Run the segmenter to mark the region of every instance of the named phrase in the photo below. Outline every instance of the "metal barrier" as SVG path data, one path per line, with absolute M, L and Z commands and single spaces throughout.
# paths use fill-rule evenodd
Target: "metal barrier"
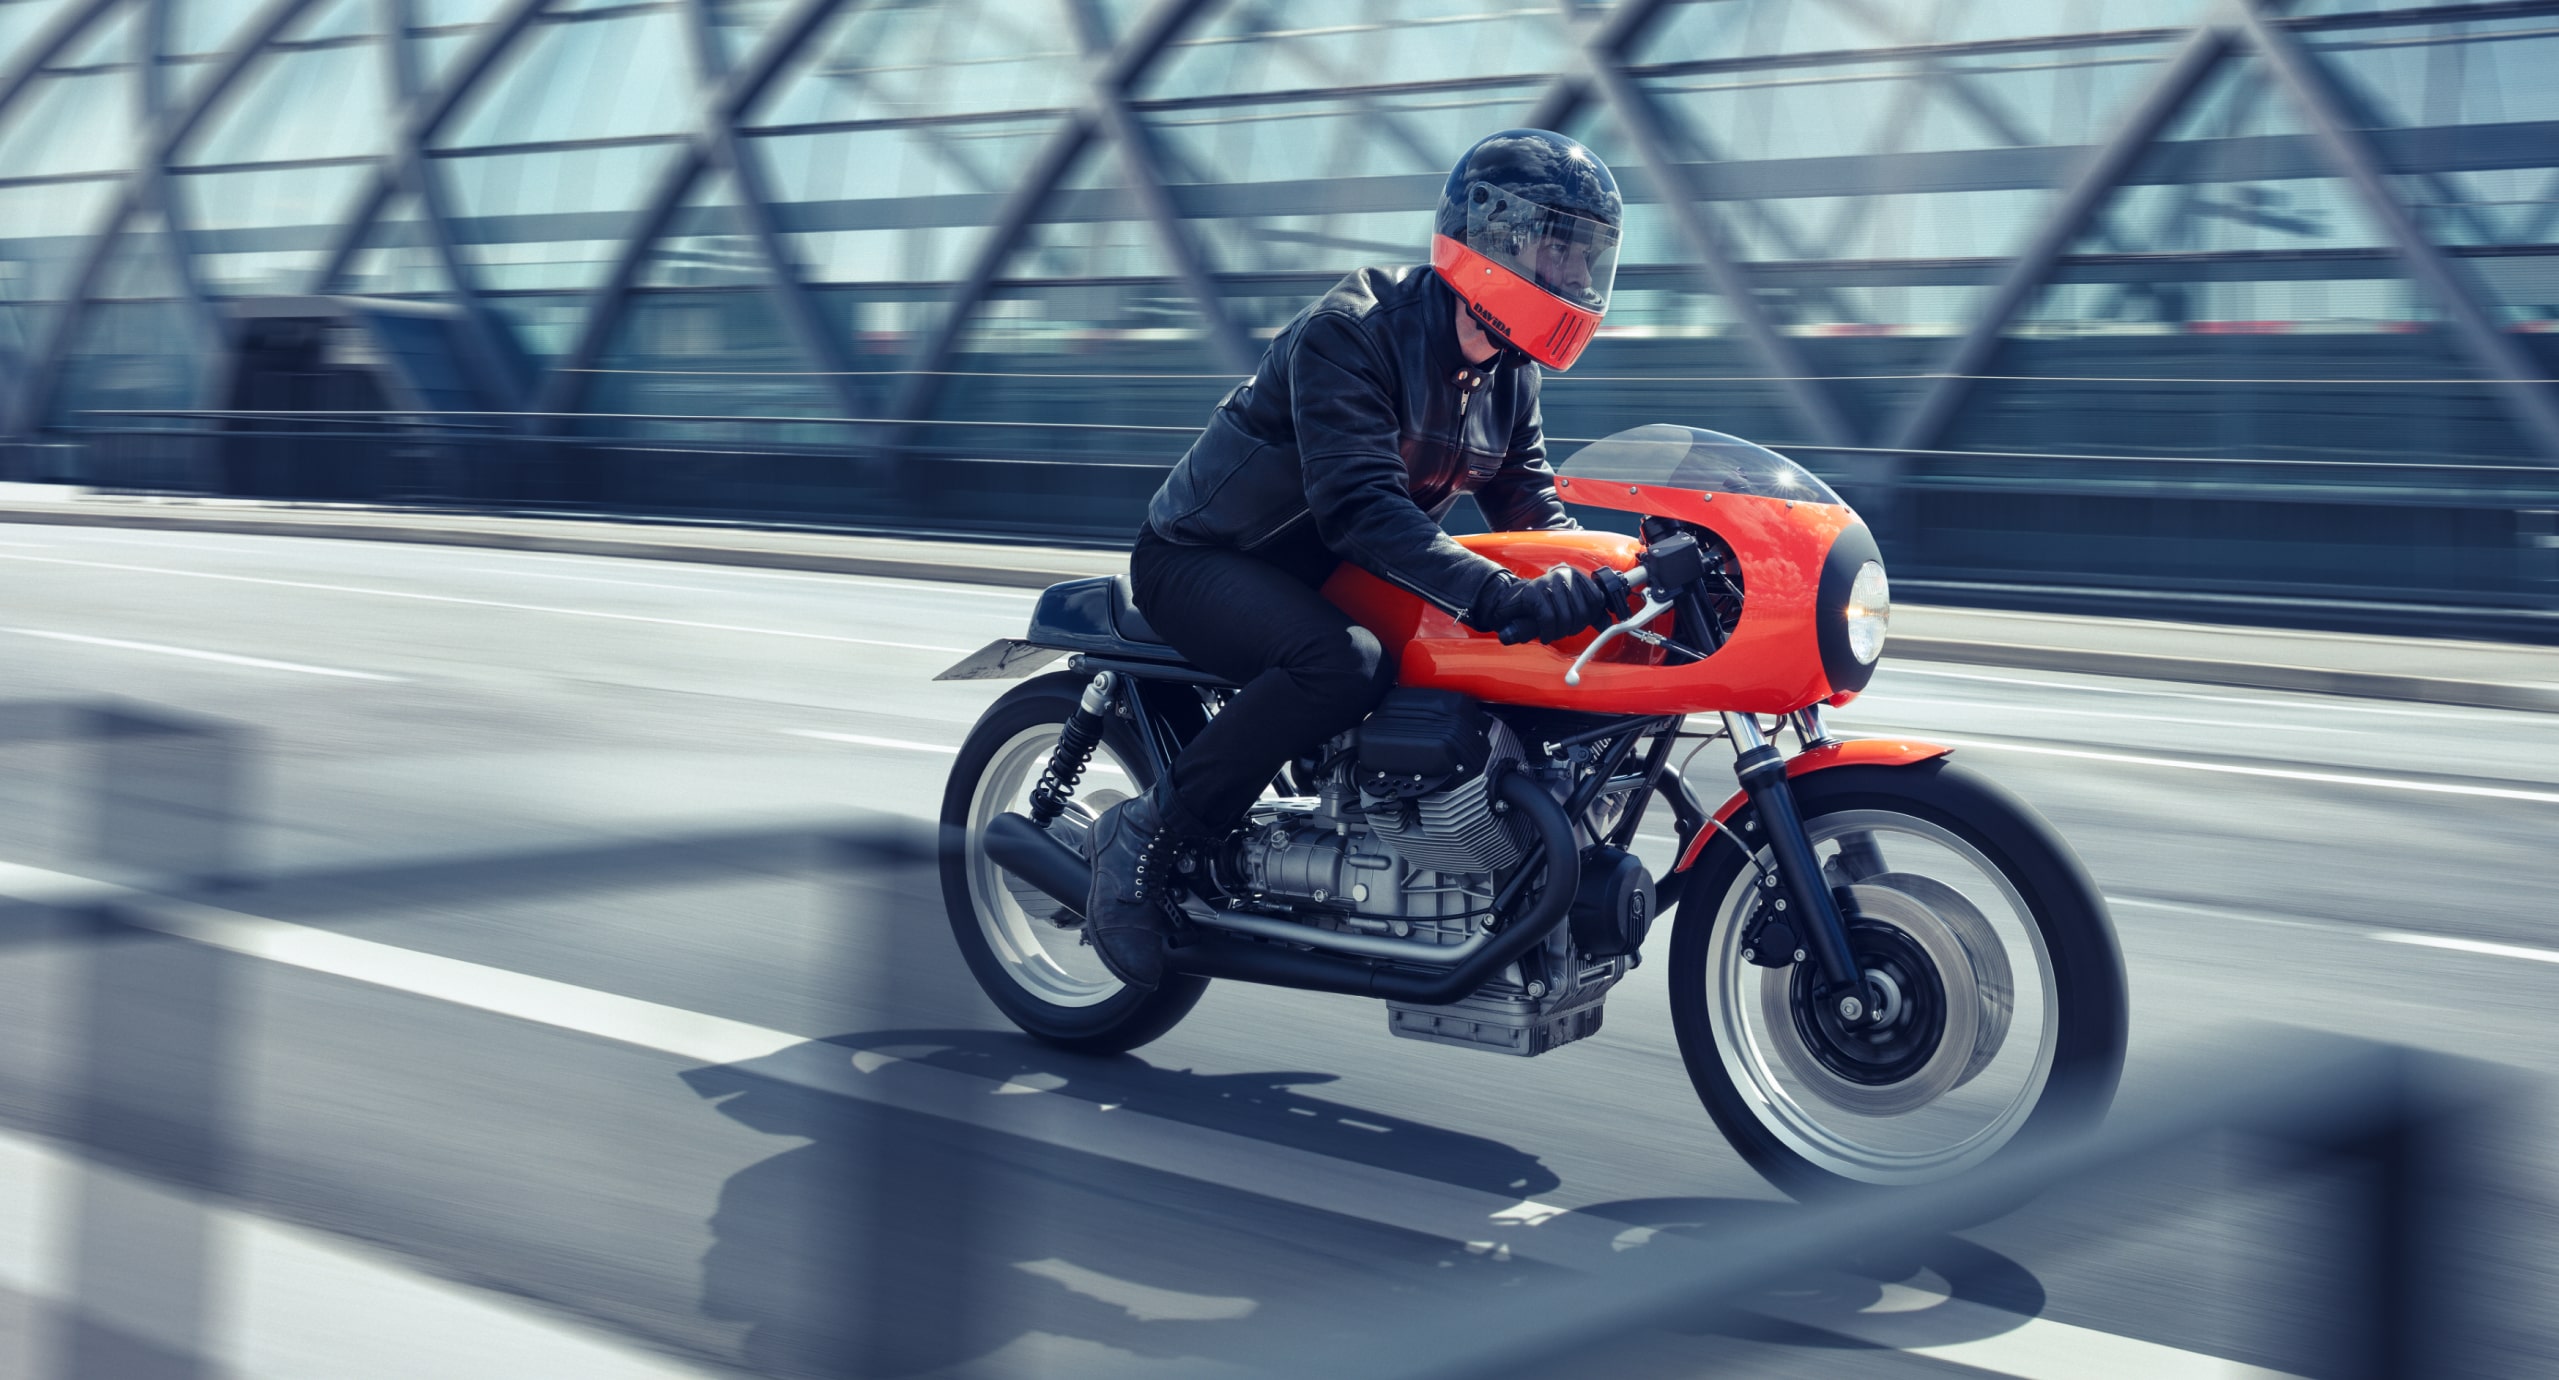
M 2537 464 L 1943 449 L 1905 450 L 1809 445 L 1784 448 L 1877 515 L 1897 588 L 1935 602 L 2545 641 L 2559 637 L 2559 546 L 2548 516 L 2559 509 L 2559 470 Z M 1136 531 L 1151 492 L 1197 428 L 1159 424 L 724 415 L 134 411 L 94 413 L 77 473 L 97 488 L 305 500 L 790 523 L 849 529 L 1120 545 Z M 1460 532 L 1481 521 L 1462 503 L 1450 522 Z M 1589 437 L 1555 436 L 1560 462 Z

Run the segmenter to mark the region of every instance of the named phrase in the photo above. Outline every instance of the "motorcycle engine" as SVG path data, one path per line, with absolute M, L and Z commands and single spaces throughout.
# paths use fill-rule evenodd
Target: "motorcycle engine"
M 1490 920 L 1501 872 L 1523 861 L 1524 851 L 1493 805 L 1492 779 L 1525 757 L 1517 735 L 1470 697 L 1442 691 L 1397 689 L 1368 721 L 1337 744 L 1316 796 L 1261 802 L 1230 855 L 1228 893 L 1251 907 L 1322 928 L 1450 947 L 1467 942 Z M 1395 1035 L 1531 1055 L 1596 1031 L 1604 993 L 1632 964 L 1626 956 L 1599 958 L 1577 953 L 1571 926 L 1559 926 L 1549 941 L 1464 1001 L 1437 1008 L 1390 1003 L 1390 1029 Z

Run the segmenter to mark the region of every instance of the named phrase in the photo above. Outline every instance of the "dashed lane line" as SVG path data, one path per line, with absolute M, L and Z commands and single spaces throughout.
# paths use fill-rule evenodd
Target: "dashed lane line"
M 2379 931 L 2370 936 L 2381 942 L 2546 963 L 2559 963 L 2559 951 L 2518 945 L 2409 932 Z
M 384 682 L 404 681 L 404 677 L 159 644 L 41 629 L 5 627 L 0 632 L 19 636 L 200 660 L 243 667 L 339 678 Z
M 881 588 L 909 594 L 924 593 L 953 598 L 1034 601 L 1041 597 L 1039 590 L 967 585 L 923 577 L 903 579 L 812 571 L 775 570 L 723 564 L 708 560 L 668 561 L 650 557 L 647 564 L 684 567 L 707 579 L 731 578 L 815 582 L 836 586 Z M 176 547 L 232 555 L 263 550 L 257 543 L 306 541 L 299 536 L 60 526 L 45 529 L 58 538 L 121 546 Z M 430 549 L 449 551 L 467 550 L 480 559 L 501 558 L 512 562 L 629 563 L 640 557 L 491 548 L 435 546 Z M 731 591 L 619 579 L 545 574 L 508 566 L 453 567 L 497 574 L 725 594 Z M 0 539 L 0 545 L 40 550 L 63 550 L 60 540 L 44 543 Z M 400 544 L 411 551 L 429 544 Z
M 1897 710 L 1905 707 L 1983 711 L 2012 715 L 2055 716 L 2136 722 L 2177 724 L 2182 726 L 2235 728 L 2261 732 L 2282 732 L 2375 737 L 2381 730 L 2202 718 L 2180 715 L 2125 713 L 2045 705 L 2024 709 L 1990 702 L 1887 694 L 1865 696 L 1859 703 L 1860 711 Z
M 962 655 L 977 648 L 906 642 L 596 610 L 580 609 L 381 588 L 56 557 L 0 553 L 0 560 L 59 565 L 361 595 L 446 604 L 833 643 Z
M 2002 752 L 2260 778 L 2559 805 L 2559 791 L 2554 791 L 2248 765 L 1952 737 L 1921 729 L 1905 735 L 1948 747 Z M 1886 731 L 1860 724 L 1863 732 Z
M 952 745 L 825 730 L 801 729 L 779 730 L 788 736 L 894 750 L 929 753 L 946 756 L 956 755 L 960 748 Z M 1095 761 L 1088 763 L 1086 770 L 1100 774 L 1127 775 L 1123 769 L 1108 762 Z
M 957 746 L 834 731 L 806 729 L 780 730 L 790 736 L 863 746 L 946 755 L 955 755 L 958 751 Z
M 2503 710 L 2416 709 L 2362 702 L 2347 702 L 2341 697 L 2304 693 L 2293 699 L 2227 695 L 2152 686 L 2101 685 L 1955 670 L 1896 662 L 1885 668 L 1888 675 L 1926 677 L 2069 691 L 2079 693 L 2173 699 L 2282 709 L 2294 712 L 2338 713 L 2411 718 L 2510 723 L 2531 711 Z
M 244 955 L 707 1063 L 752 1063 L 758 1076 L 939 1117 L 1234 1190 L 1241 1183 L 1259 1195 L 1519 1258 L 1583 1270 L 1652 1238 L 1651 1231 L 1533 1201 L 1516 1201 L 1353 1161 L 1094 1103 L 1019 1080 L 997 1085 L 885 1051 L 850 1049 L 743 1022 L 319 929 L 159 896 L 73 875 L 0 862 L 0 895 L 57 905 L 113 905 L 127 922 Z M 2288 1377 L 2204 1354 L 1949 1299 L 1987 1335 L 1952 1344 L 1932 1324 L 1924 1338 L 1896 1331 L 1895 1311 L 1874 1309 L 1847 1317 L 1777 1303 L 1801 1321 L 1872 1345 L 1896 1348 L 2019 1380 L 2100 1380 L 2104 1377 L 2221 1377 L 2280 1380 Z M 1939 1322 L 1933 1303 L 1904 1301 L 1899 1317 Z

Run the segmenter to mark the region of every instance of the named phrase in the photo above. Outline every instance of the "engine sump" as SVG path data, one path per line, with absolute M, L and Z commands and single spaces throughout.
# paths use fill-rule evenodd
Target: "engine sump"
M 1387 1002 L 1390 1033 L 1397 1037 L 1478 1048 L 1524 1057 L 1536 1055 L 1596 1033 L 1601 1027 L 1607 984 L 1596 984 L 1551 1006 L 1526 996 L 1491 994 L 1480 991 L 1454 1004 L 1433 1006 Z

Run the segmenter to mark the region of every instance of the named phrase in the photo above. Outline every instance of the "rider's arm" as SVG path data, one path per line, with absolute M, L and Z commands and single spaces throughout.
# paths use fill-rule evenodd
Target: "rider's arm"
M 1456 615 L 1472 609 L 1502 568 L 1456 543 L 1411 499 L 1401 449 L 1401 421 L 1394 401 L 1393 370 L 1373 342 L 1344 316 L 1318 312 L 1299 329 L 1289 364 L 1290 389 L 1304 490 L 1319 535 L 1328 546 L 1356 564 Z
M 1539 375 L 1533 366 L 1522 366 L 1517 386 L 1525 392 L 1526 406 L 1512 435 L 1503 467 L 1474 494 L 1491 531 L 1578 529 L 1555 492 L 1555 473 L 1547 461 L 1539 396 Z

